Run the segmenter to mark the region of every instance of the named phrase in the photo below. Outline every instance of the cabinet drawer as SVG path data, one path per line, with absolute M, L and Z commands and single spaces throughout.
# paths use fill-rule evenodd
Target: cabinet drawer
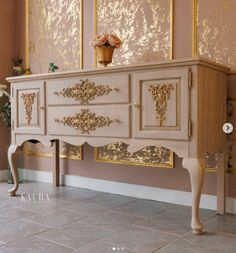
M 97 105 L 99 106 L 65 106 L 67 107 L 55 106 L 57 107 L 52 106 L 48 107 L 48 134 L 53 135 L 60 135 L 83 136 L 112 137 L 123 137 L 125 138 L 130 137 L 130 106 L 126 105 L 104 106 Z
M 128 103 L 130 100 L 130 79 L 128 74 L 123 74 L 114 76 L 109 75 L 93 76 L 88 76 L 72 78 L 68 78 L 57 80 L 47 80 L 47 101 L 48 105 L 79 104 L 93 104 L 124 103 Z

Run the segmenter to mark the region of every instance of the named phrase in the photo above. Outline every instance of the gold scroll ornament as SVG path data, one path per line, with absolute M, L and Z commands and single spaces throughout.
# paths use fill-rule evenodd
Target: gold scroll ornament
M 65 117 L 61 120 L 57 119 L 55 119 L 55 121 L 61 123 L 65 126 L 69 126 L 75 128 L 76 130 L 80 130 L 82 134 L 87 133 L 88 135 L 91 131 L 95 131 L 98 128 L 108 126 L 112 123 L 115 122 L 119 121 L 117 120 L 112 120 L 108 117 L 100 116 L 96 116 L 96 114 L 92 112 L 89 111 L 89 109 L 82 109 L 80 113 L 77 113 L 73 116 Z
M 156 118 L 160 121 L 160 125 L 161 127 L 166 118 L 167 102 L 167 101 L 170 97 L 170 93 L 174 88 L 172 84 L 162 84 L 164 85 L 158 84 L 154 84 L 156 85 L 150 85 L 150 87 L 148 90 L 151 92 L 154 103 L 155 101 L 156 107 Z
M 85 80 L 81 80 L 80 82 L 75 84 L 71 87 L 65 88 L 60 92 L 54 92 L 55 95 L 63 95 L 63 97 L 68 97 L 80 102 L 82 104 L 87 104 L 90 102 L 89 101 L 93 100 L 97 97 L 105 95 L 107 95 L 113 90 L 107 85 L 97 85 L 93 82 L 87 79 Z
M 25 108 L 26 118 L 28 124 L 30 124 L 32 117 L 32 106 L 34 103 L 34 98 L 36 97 L 36 93 L 34 92 L 32 93 L 23 93 L 21 96 L 21 97 L 23 100 Z

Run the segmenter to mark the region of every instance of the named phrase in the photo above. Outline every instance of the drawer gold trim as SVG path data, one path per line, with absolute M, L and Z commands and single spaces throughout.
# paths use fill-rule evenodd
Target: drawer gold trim
M 95 131 L 98 128 L 108 126 L 113 123 L 115 122 L 119 123 L 120 121 L 117 119 L 113 120 L 108 117 L 101 116 L 97 116 L 96 114 L 92 112 L 88 109 L 82 109 L 81 112 L 77 113 L 73 116 L 64 117 L 62 120 L 58 119 L 55 119 L 55 122 L 61 123 L 65 126 L 69 126 L 81 131 L 82 134 L 87 133 L 88 135 L 91 131 Z
M 54 95 L 63 95 L 63 97 L 68 97 L 80 102 L 82 104 L 88 104 L 89 102 L 90 101 L 95 99 L 100 96 L 107 95 L 112 91 L 118 91 L 117 87 L 113 89 L 106 85 L 97 85 L 96 83 L 86 79 L 87 80 L 82 80 L 78 83 L 77 83 L 70 87 L 66 88 L 59 92 L 54 92 Z

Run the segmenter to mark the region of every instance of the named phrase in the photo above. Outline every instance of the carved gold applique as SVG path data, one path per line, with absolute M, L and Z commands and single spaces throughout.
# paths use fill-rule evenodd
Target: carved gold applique
M 32 93 L 23 93 L 21 96 L 21 97 L 23 100 L 25 108 L 25 112 L 28 125 L 29 124 L 30 124 L 32 117 L 32 106 L 34 103 L 34 98 L 36 97 L 36 93 L 34 92 Z
M 112 120 L 108 117 L 100 116 L 96 116 L 96 114 L 92 112 L 89 111 L 89 109 L 82 109 L 80 113 L 77 113 L 73 116 L 65 117 L 61 120 L 57 119 L 55 119 L 55 121 L 61 123 L 65 126 L 70 126 L 76 129 L 81 131 L 82 134 L 87 133 L 88 135 L 91 131 L 95 131 L 98 128 L 108 126 L 112 123 L 116 121 L 117 120 Z
M 156 84 L 154 85 L 150 85 L 150 88 L 148 89 L 152 94 L 153 101 L 155 101 L 156 105 L 156 118 L 160 121 L 160 125 L 161 127 L 163 122 L 166 118 L 167 102 L 168 98 L 169 100 L 171 90 L 175 89 L 173 88 L 175 87 L 171 84 Z
M 86 80 L 82 80 L 78 83 L 73 85 L 72 87 L 65 88 L 60 92 L 56 92 L 53 94 L 57 95 L 61 94 L 62 95 L 65 97 L 71 98 L 75 100 L 80 102 L 82 104 L 87 104 L 92 100 L 99 96 L 107 95 L 113 90 L 107 85 L 97 85 L 93 82 L 87 79 Z

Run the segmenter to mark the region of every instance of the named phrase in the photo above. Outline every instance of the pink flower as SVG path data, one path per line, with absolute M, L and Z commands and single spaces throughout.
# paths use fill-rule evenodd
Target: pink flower
M 109 46 L 113 46 L 117 48 L 119 48 L 122 44 L 121 40 L 119 39 L 117 35 L 113 34 L 105 33 L 102 35 L 97 35 L 94 40 L 89 43 L 91 47 L 102 46 L 102 45 Z
M 119 48 L 122 44 L 122 43 L 118 36 L 114 34 L 110 34 L 108 37 L 108 43 L 112 46 L 116 46 L 114 47 Z

